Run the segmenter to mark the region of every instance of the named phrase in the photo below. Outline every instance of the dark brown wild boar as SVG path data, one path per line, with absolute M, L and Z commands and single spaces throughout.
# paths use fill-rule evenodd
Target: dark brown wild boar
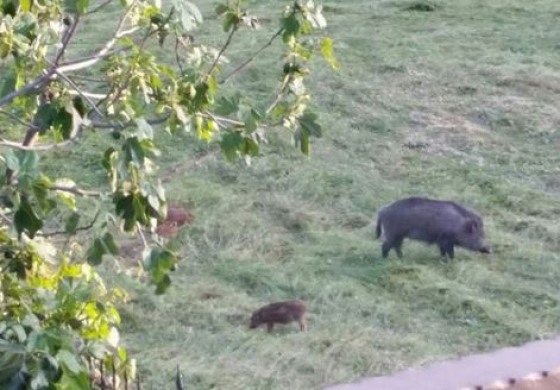
M 275 323 L 282 324 L 287 324 L 296 321 L 299 323 L 301 332 L 307 329 L 307 322 L 306 318 L 307 310 L 306 304 L 299 300 L 290 300 L 288 301 L 276 302 L 262 307 L 253 313 L 250 322 L 250 328 L 253 329 L 258 327 L 263 324 L 266 324 L 268 332 L 272 331 Z
M 394 249 L 398 257 L 402 258 L 402 243 L 405 238 L 438 245 L 442 256 L 454 257 L 454 246 L 459 246 L 474 251 L 485 253 L 490 253 L 490 249 L 485 240 L 483 221 L 475 212 L 451 201 L 438 200 L 421 197 L 410 197 L 395 202 L 380 209 L 378 213 L 376 232 L 377 239 L 383 233 L 382 256 L 386 258 L 390 250 Z

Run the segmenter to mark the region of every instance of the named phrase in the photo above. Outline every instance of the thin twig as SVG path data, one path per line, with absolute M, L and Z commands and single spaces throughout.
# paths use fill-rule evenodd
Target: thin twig
M 54 74 L 54 70 L 50 70 L 41 76 L 39 76 L 21 88 L 1 98 L 0 99 L 0 107 L 1 107 L 10 103 L 15 99 L 20 96 L 26 94 L 35 89 L 39 89 L 39 87 L 46 82 L 52 80 Z
M 82 92 L 77 84 L 73 82 L 70 78 L 65 75 L 57 70 L 56 73 L 58 75 L 69 84 L 74 88 L 75 92 L 76 92 L 81 96 L 91 105 L 93 110 L 100 116 L 103 118 L 105 118 L 104 114 L 98 109 L 96 103 L 92 101 L 89 97 L 82 93 Z
M 284 30 L 283 26 L 271 37 L 267 43 L 266 43 L 250 57 L 245 61 L 239 65 L 222 79 L 219 83 L 222 84 L 224 83 L 254 60 L 257 56 L 267 48 L 272 45 L 272 44 L 277 37 L 281 35 Z
M 216 115 L 207 111 L 202 116 L 213 120 L 219 124 L 221 122 L 236 126 L 244 126 L 244 122 L 223 117 L 219 116 Z
M 87 197 L 98 197 L 102 196 L 102 193 L 97 191 L 87 190 L 81 189 L 75 186 L 71 187 L 67 187 L 58 185 L 52 185 L 47 189 L 51 190 L 71 193 L 75 195 L 77 195 Z
M 133 0 L 127 9 L 118 24 L 113 36 L 90 60 L 82 61 L 78 63 L 70 64 L 64 64 L 57 68 L 57 71 L 61 73 L 72 71 L 80 70 L 96 64 L 110 52 L 112 48 L 121 37 L 132 33 L 139 28 L 130 29 L 124 32 L 122 30 L 129 15 L 132 11 L 136 4 L 137 0 Z
M 13 149 L 35 151 L 44 151 L 56 148 L 61 148 L 66 146 L 75 141 L 75 140 L 82 131 L 77 131 L 71 138 L 62 142 L 58 143 L 39 145 L 28 146 L 21 143 L 7 140 L 0 138 L 0 146 L 8 147 Z
M 197 158 L 183 162 L 172 167 L 161 173 L 160 178 L 162 183 L 166 183 L 170 181 L 179 170 L 183 171 L 187 171 L 203 164 L 207 160 L 219 154 L 222 150 L 218 149 L 216 150 L 212 150 L 207 152 L 203 155 Z
M 232 29 L 225 43 L 221 49 L 218 53 L 207 73 L 207 76 L 210 76 L 216 67 L 219 61 L 219 60 L 227 48 L 230 44 L 235 33 L 237 32 L 238 28 L 238 24 L 235 24 Z
M 101 54 L 98 53 L 94 55 L 68 61 L 60 65 L 57 70 L 63 73 L 66 73 L 74 71 L 83 69 L 93 65 L 102 60 L 116 54 L 130 50 L 134 46 L 128 45 L 114 50 L 108 50 Z
M 182 75 L 183 71 L 183 68 L 181 62 L 181 60 L 179 54 L 179 46 L 180 42 L 178 37 L 176 37 L 175 40 L 175 56 L 178 67 Z
M 1 219 L 9 225 L 11 225 L 13 221 L 11 219 L 4 215 L 4 213 L 1 213 L 0 216 Z
M 79 227 L 77 227 L 72 235 L 76 234 L 75 233 L 75 232 L 88 230 L 92 228 L 97 220 L 100 213 L 100 211 L 97 211 L 92 221 L 87 225 Z M 66 231 L 54 231 L 52 232 L 48 232 L 40 234 L 37 234 L 46 237 L 51 237 L 57 235 L 65 235 L 69 233 Z
M 144 248 L 148 248 L 148 244 L 144 234 L 142 230 L 142 227 L 139 222 L 136 222 L 138 228 L 138 232 L 142 240 L 144 247 Z
M 123 130 L 130 127 L 136 126 L 136 121 L 130 121 L 123 124 L 117 123 L 103 122 L 97 122 L 91 119 L 90 124 L 95 128 L 100 129 Z M 168 113 L 163 116 L 159 118 L 149 119 L 148 118 L 147 123 L 151 125 L 155 125 L 160 124 L 164 122 L 170 117 L 171 113 Z
M 80 15 L 76 14 L 70 25 L 66 30 L 61 40 L 61 47 L 57 51 L 53 64 L 56 66 L 64 54 L 71 39 L 76 30 L 79 20 L 79 16 Z
M 97 107 L 101 106 L 111 99 L 113 103 L 119 100 L 123 91 L 127 88 L 132 77 L 133 73 L 131 72 L 127 72 L 127 77 L 124 81 L 122 86 L 118 87 L 114 87 L 107 95 L 107 97 L 98 102 Z M 138 58 L 144 46 L 147 41 L 153 34 L 157 33 L 157 30 L 153 30 L 149 29 L 145 35 L 141 40 L 140 43 L 136 43 L 139 47 L 139 52 L 136 58 Z M 93 109 L 88 113 L 88 117 L 93 110 Z M 112 98 L 111 96 L 114 92 L 114 96 Z
M 93 14 L 93 13 L 97 12 L 112 2 L 114 0 L 107 0 L 101 4 L 100 5 L 85 13 L 85 15 Z
M 104 94 L 90 93 L 91 92 L 80 91 L 80 92 L 72 90 L 70 90 L 67 92 L 71 95 L 76 96 L 81 96 L 88 97 L 92 99 L 103 99 L 108 95 Z
M 273 102 L 267 109 L 265 112 L 268 116 L 272 111 L 278 104 L 282 99 L 284 97 L 286 88 L 285 88 L 283 89 L 282 89 Z
M 37 127 L 31 123 L 26 122 L 21 119 L 16 115 L 4 110 L 1 110 L 0 108 L 0 114 L 6 115 L 7 116 L 14 121 L 26 127 L 35 129 Z

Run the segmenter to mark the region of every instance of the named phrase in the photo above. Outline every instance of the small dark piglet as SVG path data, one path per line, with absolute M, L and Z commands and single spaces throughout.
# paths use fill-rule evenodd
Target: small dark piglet
M 394 249 L 398 257 L 402 257 L 402 243 L 405 238 L 421 241 L 430 244 L 437 244 L 442 256 L 454 257 L 454 245 L 473 251 L 484 253 L 490 253 L 490 249 L 486 242 L 482 218 L 474 211 L 452 201 L 438 200 L 421 197 L 410 197 L 395 202 L 380 209 L 378 213 L 376 232 L 377 239 L 383 234 L 382 256 L 386 258 L 390 250 Z
M 251 317 L 250 324 L 250 329 L 256 328 L 263 324 L 266 324 L 268 332 L 272 331 L 275 323 L 282 324 L 287 324 L 296 321 L 299 323 L 301 332 L 307 330 L 307 322 L 306 318 L 307 310 L 305 303 L 299 300 L 290 300 L 288 301 L 275 302 L 262 307 L 254 312 Z

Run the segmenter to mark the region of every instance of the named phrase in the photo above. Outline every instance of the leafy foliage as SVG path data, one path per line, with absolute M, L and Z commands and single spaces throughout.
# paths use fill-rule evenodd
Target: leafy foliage
M 218 4 L 215 9 L 227 38 L 219 50 L 194 41 L 197 26 L 205 22 L 197 6 L 189 1 L 173 1 L 170 9 L 164 11 L 159 1 L 124 0 L 119 3 L 121 18 L 112 36 L 98 49 L 77 58 L 72 46 L 82 23 L 112 2 L 94 5 L 88 0 L 46 0 L 41 2 L 0 0 L 0 114 L 7 119 L 0 128 L 13 135 L 21 132 L 21 140 L 0 140 L 0 145 L 8 148 L 0 157 L 4 167 L 0 232 L 0 244 L 3 255 L 0 261 L 0 385 L 12 388 L 76 388 L 89 387 L 87 357 L 93 357 L 132 373 L 134 362 L 118 343 L 119 314 L 114 305 L 125 295 L 118 290 L 107 290 L 95 269 L 107 255 L 119 255 L 118 239 L 114 231 L 141 235 L 145 246 L 142 264 L 157 294 L 163 294 L 171 284 L 170 272 L 176 268 L 177 254 L 166 248 L 165 241 L 156 238 L 152 244 L 144 237 L 167 213 L 165 190 L 157 179 L 156 161 L 160 154 L 153 135 L 164 128 L 171 137 L 182 131 L 192 133 L 209 143 L 218 143 L 228 160 L 242 158 L 248 163 L 260 153 L 260 145 L 268 129 L 281 126 L 291 131 L 303 154 L 310 154 L 310 137 L 320 137 L 322 132 L 317 115 L 307 108 L 311 97 L 305 85 L 310 59 L 319 52 L 331 67 L 338 69 L 331 39 L 317 34 L 326 25 L 321 6 L 297 0 L 284 7 L 280 17 L 280 26 L 269 42 L 223 77 L 225 52 L 238 31 L 244 28 L 255 30 L 260 23 L 241 0 Z M 52 178 L 45 175 L 40 153 L 55 147 L 70 148 L 92 129 L 106 131 L 113 141 L 107 149 L 99 151 L 101 165 L 107 173 L 108 188 L 93 191 L 80 188 L 80 178 Z M 267 109 L 239 93 L 228 96 L 219 88 L 280 37 L 285 46 L 278 93 L 271 96 Z M 80 198 L 96 197 L 97 216 L 85 226 Z M 152 43 L 175 50 L 176 64 L 169 64 L 158 58 Z M 85 83 L 78 74 L 86 69 L 92 75 Z M 92 237 L 78 236 L 81 230 L 92 230 Z M 52 237 L 65 235 L 64 245 Z

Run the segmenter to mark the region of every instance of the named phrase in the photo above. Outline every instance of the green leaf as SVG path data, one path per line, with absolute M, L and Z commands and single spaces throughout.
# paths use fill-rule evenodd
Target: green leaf
M 104 359 L 107 353 L 107 349 L 102 343 L 98 342 L 94 342 L 87 346 L 87 351 L 90 355 L 96 359 L 100 360 Z
M 17 0 L 5 0 L 1 2 L 0 3 L 0 11 L 5 15 L 10 15 L 12 18 L 16 16 L 17 10 Z
M 44 215 L 55 209 L 57 205 L 54 199 L 49 198 L 49 193 L 48 189 L 52 186 L 52 184 L 49 178 L 43 175 L 34 181 L 32 186 L 34 195 L 41 210 Z
M 178 11 L 180 16 L 181 24 L 185 31 L 190 31 L 194 29 L 197 25 L 203 21 L 203 18 L 201 13 L 197 6 L 192 3 L 193 2 L 182 0 L 172 0 L 173 4 Z
M 14 150 L 13 149 L 9 149 L 4 153 L 4 158 L 6 165 L 7 168 L 17 173 L 18 172 L 20 168 L 20 164 L 18 156 L 16 155 Z
M 283 18 L 281 22 L 282 26 L 284 30 L 282 36 L 284 43 L 288 42 L 292 36 L 297 36 L 300 31 L 300 26 L 301 26 L 296 14 L 291 14 L 288 16 Z
M 76 232 L 79 222 L 80 218 L 80 214 L 76 212 L 73 212 L 67 220 L 65 225 L 65 229 L 66 233 L 70 234 L 74 234 Z
M 89 6 L 89 4 L 90 0 L 77 0 L 77 7 L 78 13 L 82 14 L 86 13 Z
M 69 351 L 65 350 L 60 350 L 56 355 L 56 357 L 68 370 L 74 374 L 78 374 L 82 369 L 81 365 L 77 362 L 76 356 Z
M 76 374 L 69 373 L 65 373 L 57 384 L 56 387 L 57 390 L 67 390 L 86 389 L 90 388 L 90 380 L 88 374 L 82 371 Z
M 229 32 L 233 26 L 239 24 L 240 20 L 237 14 L 236 14 L 232 12 L 227 12 L 224 18 L 223 27 L 224 32 Z
M 72 101 L 74 107 L 81 117 L 85 117 L 87 113 L 87 109 L 83 100 L 81 96 L 75 96 Z
M 113 237 L 110 233 L 106 232 L 101 238 L 96 238 L 90 247 L 87 252 L 87 260 L 90 265 L 97 266 L 101 264 L 103 256 L 106 254 L 111 254 L 115 255 L 118 254 L 118 248 Z
M 133 231 L 136 226 L 136 220 L 135 211 L 133 203 L 135 197 L 132 195 L 123 196 L 122 194 L 116 194 L 114 200 L 116 213 L 122 218 L 124 219 L 124 224 L 123 229 L 128 232 Z
M 17 337 L 19 342 L 22 343 L 23 343 L 26 341 L 27 337 L 26 333 L 22 325 L 16 324 L 11 328 Z
M 6 341 L 2 339 L 0 339 L 0 352 L 4 353 L 19 354 L 23 354 L 27 353 L 25 347 L 21 344 L 11 343 Z M 22 328 L 21 325 L 17 325 L 19 326 L 21 330 L 23 330 L 23 326 Z M 25 333 L 24 336 L 25 338 Z
M 87 10 L 87 3 L 84 11 L 80 11 L 81 7 L 79 3 L 84 1 L 82 0 L 63 0 L 63 5 L 64 13 L 68 14 L 72 14 L 83 13 Z M 86 1 L 89 3 L 89 0 Z
M 9 67 L 3 70 L 2 80 L 0 80 L 0 96 L 5 96 L 9 94 L 14 91 L 15 91 L 16 87 L 17 79 L 17 67 Z M 5 57 L 0 52 L 0 58 Z
M 143 118 L 138 118 L 136 119 L 137 131 L 138 139 L 140 140 L 147 139 L 152 140 L 154 134 L 152 126 Z
M 307 156 L 309 155 L 309 133 L 305 131 L 301 131 L 300 134 L 299 140 L 301 152 Z
M 225 155 L 227 159 L 231 161 L 235 160 L 238 155 L 238 153 L 244 145 L 244 139 L 241 134 L 237 131 L 230 131 L 232 132 L 225 133 L 222 137 L 220 144 L 221 148 Z
M 168 273 L 175 265 L 177 260 L 175 254 L 168 250 L 157 248 L 152 248 L 148 251 L 145 251 L 144 258 L 144 267 L 150 274 L 152 284 L 156 285 L 156 294 L 163 294 L 171 284 L 171 280 Z
M 309 135 L 314 136 L 318 138 L 322 136 L 322 127 L 317 123 L 318 115 L 310 111 L 306 111 L 303 115 L 299 120 L 300 125 L 304 131 Z
M 40 130 L 40 134 L 44 134 L 52 124 L 54 119 L 57 114 L 57 111 L 53 104 L 47 103 L 39 106 L 34 118 L 34 123 Z
M 49 388 L 49 381 L 44 371 L 40 370 L 37 374 L 31 381 L 30 386 L 31 390 L 40 390 L 44 389 Z
M 288 102 L 284 101 L 280 101 L 274 108 L 271 113 L 272 118 L 277 119 L 282 118 L 288 114 L 290 110 L 290 106 Z
M 27 196 L 22 196 L 21 202 L 19 207 L 14 216 L 14 222 L 18 235 L 21 235 L 25 230 L 30 238 L 34 238 L 36 232 L 43 227 L 43 221 L 37 216 L 28 200 Z
M 237 112 L 239 109 L 239 103 L 240 99 L 239 95 L 235 95 L 230 98 L 226 97 L 221 97 L 216 103 L 215 114 L 222 116 L 227 116 Z
M 309 8 L 307 13 L 306 14 L 307 20 L 311 25 L 314 28 L 325 28 L 327 25 L 326 19 L 324 17 L 322 13 L 322 6 L 319 5 L 313 8 Z
M 219 16 L 227 12 L 228 12 L 229 8 L 227 4 L 219 4 L 215 7 L 215 11 L 218 16 Z
M 335 70 L 339 70 L 340 69 L 340 65 L 334 55 L 333 45 L 333 41 L 332 39 L 327 37 L 322 40 L 321 45 L 321 53 L 326 62 Z
M 102 240 L 102 242 L 105 248 L 107 254 L 108 253 L 109 253 L 113 255 L 117 255 L 119 252 L 118 247 L 115 242 L 113 235 L 107 232 L 103 235 Z
M 36 171 L 38 166 L 39 156 L 36 151 L 23 150 L 19 150 L 15 152 L 20 162 L 21 172 L 27 172 Z
M 24 150 L 18 150 L 13 153 L 18 160 L 18 170 L 14 171 L 18 174 L 18 184 L 19 188 L 26 189 L 30 187 L 33 183 L 38 173 L 38 168 L 39 156 L 36 151 Z
M 75 133 L 82 122 L 81 117 L 77 110 L 72 103 L 68 103 L 59 109 L 53 119 L 52 124 L 55 128 L 59 129 L 62 133 L 63 139 L 67 140 Z
M 169 276 L 170 275 L 164 275 L 164 276 L 160 281 L 156 283 L 156 287 L 155 294 L 160 295 L 164 294 L 171 284 L 171 280 Z
M 123 150 L 125 153 L 125 161 L 128 163 L 133 162 L 139 167 L 143 167 L 146 155 L 144 150 L 142 146 L 137 137 L 132 137 L 127 139 L 123 146 Z
M 25 354 L 0 353 L 0 386 L 10 381 L 9 385 L 7 386 L 7 390 L 17 390 L 25 388 L 26 381 L 22 371 L 23 366 L 25 362 Z
M 32 4 L 32 0 L 20 0 L 19 2 L 21 9 L 22 12 L 30 12 L 31 10 Z
M 103 256 L 105 253 L 103 245 L 100 239 L 96 238 L 88 250 L 86 256 L 88 264 L 93 266 L 97 266 L 101 264 Z

